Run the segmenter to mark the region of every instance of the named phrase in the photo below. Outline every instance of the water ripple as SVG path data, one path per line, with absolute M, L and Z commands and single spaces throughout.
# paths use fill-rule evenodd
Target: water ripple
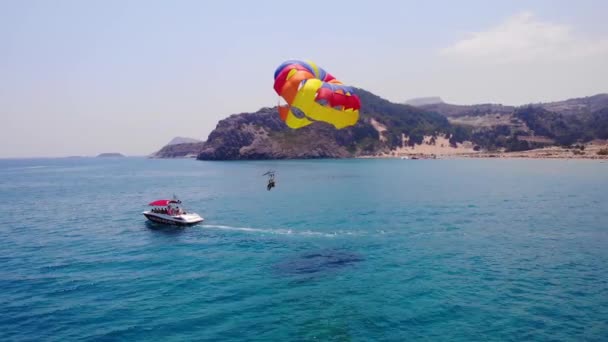
M 189 160 L 150 160 L 136 157 L 113 162 L 88 158 L 75 160 L 0 161 L 0 289 L 0 341 L 127 340 L 131 341 L 212 340 L 318 340 L 329 341 L 406 340 L 495 341 L 516 340 L 603 341 L 608 334 L 608 192 L 608 177 L 598 164 L 554 161 L 475 161 L 441 160 L 425 163 L 365 160 L 208 163 Z M 182 196 L 189 208 L 205 216 L 206 223 L 188 228 L 162 227 L 146 222 L 141 213 L 147 202 L 175 193 Z M 259 170 L 279 169 L 280 183 L 271 193 L 265 190 Z

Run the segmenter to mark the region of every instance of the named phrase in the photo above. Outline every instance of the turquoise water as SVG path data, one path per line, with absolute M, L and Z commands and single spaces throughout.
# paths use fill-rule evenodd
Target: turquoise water
M 0 160 L 0 341 L 120 340 L 125 341 L 233 340 L 406 341 L 485 341 L 524 340 L 599 341 L 608 339 L 608 164 L 594 161 L 541 160 L 356 160 L 233 162 L 203 162 L 191 160 L 107 159 L 73 159 Z M 150 201 L 174 194 L 206 219 L 204 224 L 184 229 L 166 228 L 147 223 L 141 212 Z M 269 169 L 277 170 L 277 187 L 268 193 L 262 173 Z

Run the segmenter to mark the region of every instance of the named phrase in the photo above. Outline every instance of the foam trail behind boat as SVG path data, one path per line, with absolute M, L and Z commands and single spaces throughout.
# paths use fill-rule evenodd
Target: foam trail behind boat
M 223 225 L 216 225 L 205 224 L 199 226 L 205 228 L 210 228 L 226 230 L 261 233 L 273 234 L 286 235 L 303 235 L 316 236 L 333 237 L 337 235 L 336 233 L 327 233 L 311 231 L 295 231 L 291 229 L 268 229 L 248 227 L 238 227 Z

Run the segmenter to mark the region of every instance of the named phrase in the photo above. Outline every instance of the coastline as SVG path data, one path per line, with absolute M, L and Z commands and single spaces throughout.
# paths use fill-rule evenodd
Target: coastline
M 601 150 L 608 150 L 608 141 L 595 141 L 576 148 L 568 148 L 553 146 L 523 151 L 506 152 L 504 151 L 482 151 L 476 152 L 471 150 L 469 146 L 461 146 L 445 148 L 444 146 L 434 149 L 430 146 L 421 145 L 393 150 L 387 153 L 369 156 L 361 156 L 356 158 L 400 159 L 469 159 L 473 158 L 504 159 L 568 159 L 591 160 L 608 160 L 608 155 L 601 155 L 597 153 Z

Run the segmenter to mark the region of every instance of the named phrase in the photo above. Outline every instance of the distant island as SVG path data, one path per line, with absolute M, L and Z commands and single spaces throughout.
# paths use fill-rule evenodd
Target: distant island
M 197 139 L 181 137 L 175 137 L 168 143 L 158 151 L 153 153 L 148 157 L 153 158 L 196 158 L 198 154 L 202 149 L 204 145 L 203 141 Z
M 98 155 L 97 158 L 110 158 L 125 157 L 125 156 L 119 153 L 102 153 Z
M 338 130 L 329 125 L 319 122 L 297 130 L 290 129 L 279 119 L 277 108 L 263 108 L 255 112 L 234 114 L 220 121 L 205 142 L 170 143 L 151 156 L 159 158 L 172 158 L 195 157 L 200 160 L 302 159 L 315 158 L 344 158 L 417 157 L 412 159 L 444 157 L 515 157 L 538 158 L 608 158 L 608 93 L 550 103 L 536 103 L 523 106 L 513 106 L 498 104 L 454 105 L 443 102 L 439 97 L 415 99 L 408 102 L 416 105 L 394 103 L 362 89 L 356 89 L 362 103 L 360 121 L 354 126 Z
M 169 145 L 185 144 L 192 143 L 198 143 L 202 142 L 201 140 L 187 137 L 174 137 L 170 142 L 166 144 Z

